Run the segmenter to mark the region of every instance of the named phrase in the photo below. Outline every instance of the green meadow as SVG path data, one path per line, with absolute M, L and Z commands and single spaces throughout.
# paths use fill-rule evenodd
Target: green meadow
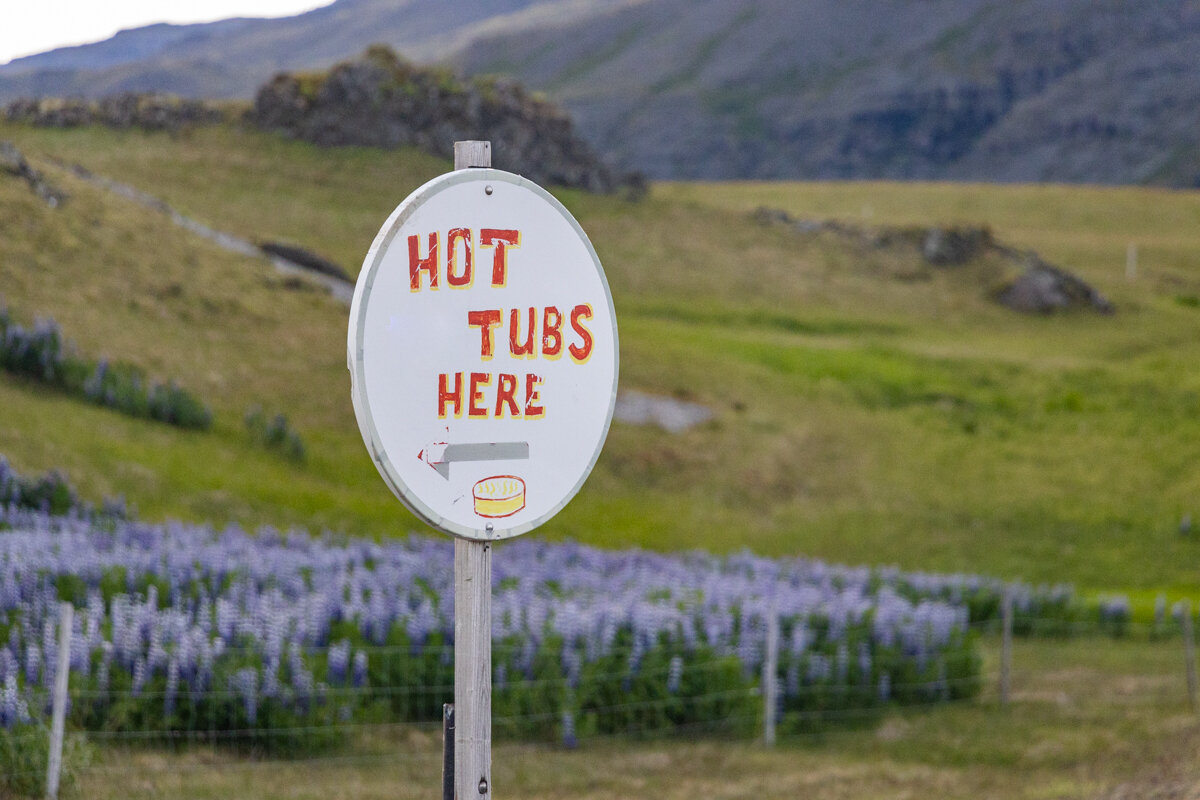
M 1185 595 L 1200 585 L 1200 533 L 1180 534 L 1183 516 L 1200 517 L 1200 369 L 1200 193 L 1120 188 L 873 183 L 657 184 L 643 201 L 556 191 L 593 240 L 611 283 L 621 331 L 621 387 L 705 404 L 713 420 L 680 434 L 615 422 L 596 470 L 578 497 L 537 535 L 609 546 L 756 552 L 1074 584 L 1085 590 Z M 6 374 L 0 376 L 0 450 L 24 473 L 63 468 L 87 498 L 122 494 L 140 515 L 390 536 L 422 528 L 390 494 L 370 463 L 354 422 L 345 363 L 346 307 L 311 284 L 279 276 L 266 261 L 228 253 L 152 210 L 79 179 L 70 165 L 141 189 L 206 225 L 250 239 L 291 242 L 330 258 L 355 274 L 380 224 L 409 192 L 450 165 L 412 151 L 324 150 L 227 125 L 168 135 L 89 128 L 61 131 L 0 124 L 0 133 L 71 198 L 51 210 L 15 177 L 0 176 L 0 297 L 21 321 L 51 315 L 84 355 L 134 363 L 158 378 L 174 378 L 214 407 L 212 431 L 187 432 L 117 415 Z M 986 258 L 960 268 L 930 268 L 913 252 L 760 224 L 751 212 L 763 205 L 798 217 L 875 226 L 987 225 L 997 241 L 1036 253 L 1092 283 L 1116 305 L 1111 317 L 1085 311 L 1032 317 L 1001 308 L 990 296 L 1013 268 Z M 307 462 L 296 464 L 251 443 L 241 420 L 252 405 L 287 414 L 308 448 Z M 1136 248 L 1136 275 L 1126 272 L 1130 244 Z

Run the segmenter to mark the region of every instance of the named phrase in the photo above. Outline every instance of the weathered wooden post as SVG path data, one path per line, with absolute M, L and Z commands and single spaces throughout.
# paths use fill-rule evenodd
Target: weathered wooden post
M 55 800 L 58 795 L 61 773 L 62 757 L 70 664 L 70 650 L 74 610 L 72 603 L 62 602 L 59 607 L 59 636 L 54 689 L 52 701 L 52 717 L 49 752 L 47 768 L 46 797 Z
M 1002 638 L 999 693 L 1001 706 L 1007 706 L 1010 701 L 1013 622 L 1013 601 L 1011 588 L 1007 586 L 1003 590 L 1002 603 Z
M 443 724 L 448 739 L 444 774 L 453 771 L 453 796 L 459 800 L 491 798 L 491 618 L 493 542 L 527 533 L 552 517 L 578 492 L 596 462 L 609 429 L 616 397 L 619 346 L 611 294 L 597 255 L 577 222 L 551 194 L 517 175 L 492 169 L 489 142 L 456 142 L 454 171 L 430 180 L 399 205 L 381 229 L 364 260 L 351 305 L 347 349 L 355 413 L 367 448 L 387 485 L 416 516 L 455 539 L 455 703 Z
M 455 576 L 454 781 L 456 798 L 489 797 L 491 784 L 491 643 L 492 551 L 490 542 L 456 538 L 454 564 Z M 484 141 L 461 141 L 454 144 L 454 170 L 491 167 L 491 144 Z M 485 531 L 490 535 L 495 526 L 487 522 Z M 448 263 L 447 272 L 455 266 Z
M 778 705 L 778 661 L 779 627 L 776 605 L 773 600 L 769 609 L 766 630 L 766 644 L 762 680 L 762 692 L 764 700 L 764 743 L 768 746 L 774 746 L 776 738 L 776 716 Z
M 1181 621 L 1184 645 L 1186 676 L 1190 707 L 1194 713 L 1200 709 L 1200 701 L 1198 701 L 1197 670 L 1193 623 L 1191 605 L 1189 601 L 1185 600 L 1181 602 Z
M 491 779 L 491 545 L 483 542 L 455 539 L 455 715 L 454 760 L 455 794 L 461 800 L 476 796 L 490 796 Z

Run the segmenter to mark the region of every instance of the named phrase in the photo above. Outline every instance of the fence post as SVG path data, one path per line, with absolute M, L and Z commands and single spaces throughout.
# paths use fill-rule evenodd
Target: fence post
M 71 603 L 64 602 L 59 605 L 59 636 L 55 682 L 52 704 L 52 720 L 46 784 L 46 797 L 52 800 L 57 800 L 61 770 L 67 696 L 70 665 L 70 650 L 74 608 Z
M 999 692 L 1001 705 L 1006 706 L 1010 703 L 1013 618 L 1013 601 L 1011 587 L 1005 586 L 1002 597 L 1002 639 Z
M 777 699 L 779 626 L 775 603 L 772 601 L 768 614 L 766 633 L 766 650 L 763 668 L 762 683 L 762 692 L 764 700 L 764 743 L 769 747 L 775 745 L 776 735 L 776 723 Z
M 1197 711 L 1200 707 L 1198 703 L 1197 672 L 1192 613 L 1190 602 L 1185 600 L 1181 604 L 1181 621 L 1184 642 L 1187 683 L 1190 707 L 1193 712 Z

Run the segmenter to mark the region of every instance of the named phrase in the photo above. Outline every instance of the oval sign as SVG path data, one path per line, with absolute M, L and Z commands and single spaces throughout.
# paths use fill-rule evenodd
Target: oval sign
M 443 174 L 418 189 L 398 206 L 379 232 L 364 261 L 351 306 L 347 349 L 354 409 L 365 444 L 385 482 L 412 512 L 442 532 L 474 540 L 504 539 L 525 533 L 550 519 L 578 492 L 598 458 L 611 422 L 617 388 L 619 353 L 615 314 L 606 277 L 592 245 L 573 216 L 546 190 L 516 175 L 498 170 L 474 168 Z

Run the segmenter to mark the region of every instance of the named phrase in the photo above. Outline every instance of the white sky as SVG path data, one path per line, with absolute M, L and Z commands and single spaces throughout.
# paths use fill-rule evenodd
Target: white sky
M 21 56 L 42 52 L 60 47 L 99 41 L 110 37 L 121 29 L 162 22 L 187 23 L 212 21 L 236 16 L 251 17 L 287 16 L 329 4 L 330 0 L 0 0 L 4 19 L 0 29 L 0 65 Z

